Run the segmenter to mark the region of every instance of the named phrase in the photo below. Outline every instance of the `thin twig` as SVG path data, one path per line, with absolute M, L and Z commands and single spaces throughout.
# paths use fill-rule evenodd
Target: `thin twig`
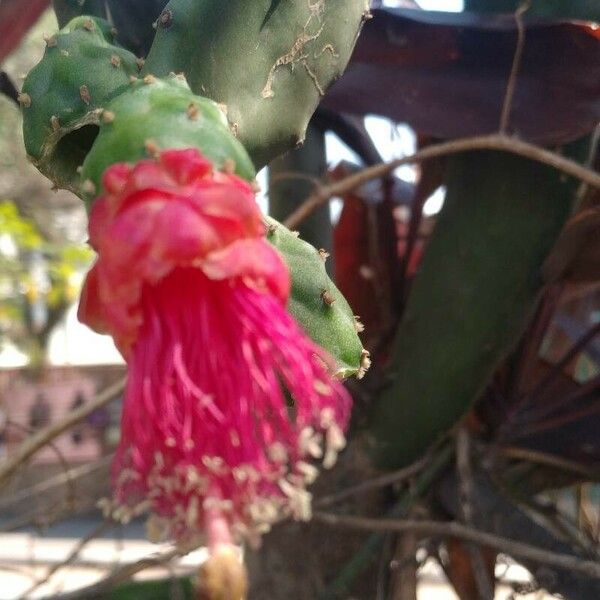
M 314 520 L 329 525 L 373 532 L 392 532 L 403 533 L 409 531 L 419 533 L 426 536 L 433 536 L 454 537 L 473 542 L 499 551 L 513 557 L 566 570 L 578 572 L 590 577 L 600 579 L 600 563 L 582 559 L 572 555 L 548 551 L 517 541 L 474 529 L 455 522 L 442 522 L 426 520 L 375 519 L 318 512 L 313 515 Z
M 134 563 L 122 566 L 114 570 L 109 576 L 90 586 L 66 593 L 51 596 L 52 600 L 92 600 L 106 597 L 107 592 L 124 582 L 128 581 L 136 574 L 147 569 L 164 565 L 177 558 L 181 558 L 199 548 L 200 544 L 194 543 L 186 546 L 178 547 L 174 547 L 162 553 L 158 553 L 144 558 Z
M 600 477 L 600 469 L 590 469 L 574 461 L 542 452 L 524 448 L 514 447 L 503 447 L 497 450 L 499 455 L 509 459 L 522 460 L 533 463 L 550 467 L 579 475 L 591 481 L 596 480 Z
M 291 180 L 300 180 L 307 181 L 313 184 L 314 187 L 318 188 L 322 183 L 320 178 L 297 171 L 283 171 L 273 175 L 273 176 L 269 178 L 269 189 L 280 183 Z
M 545 431 L 557 429 L 575 421 L 580 421 L 585 417 L 594 416 L 600 414 L 600 399 L 597 399 L 588 405 L 576 410 L 568 410 L 563 416 L 547 417 L 544 420 L 529 424 L 520 429 L 519 433 L 515 437 L 517 439 L 541 433 Z M 595 388 L 599 386 L 599 381 L 594 381 Z M 565 408 L 569 407 L 566 398 L 565 401 Z M 600 375 L 597 379 L 600 380 Z
M 459 509 L 464 522 L 468 527 L 473 527 L 473 511 L 474 483 L 471 465 L 471 447 L 469 433 L 465 425 L 458 428 L 456 443 L 456 461 L 459 484 Z M 480 547 L 474 543 L 466 542 L 466 548 L 470 559 L 472 571 L 480 600 L 493 600 L 495 583 L 490 577 L 486 567 Z
M 457 154 L 472 150 L 495 150 L 510 153 L 545 164 L 592 186 L 600 189 L 600 174 L 560 155 L 514 137 L 501 134 L 491 134 L 491 135 L 463 138 L 433 145 L 418 151 L 414 154 L 364 169 L 329 185 L 325 185 L 314 191 L 297 209 L 292 212 L 284 222 L 285 227 L 296 229 L 301 222 L 332 197 L 340 196 L 370 180 L 383 177 L 402 165 L 418 163 L 439 157 Z
M 376 477 L 336 493 L 316 499 L 314 505 L 322 508 L 330 506 L 351 497 L 359 495 L 377 489 L 402 482 L 415 476 L 429 463 L 429 456 L 427 456 L 406 467 L 393 472 Z
M 24 517 L 20 517 L 3 524 L 0 528 L 0 533 L 12 532 L 20 530 L 26 527 L 31 527 L 37 530 L 43 530 L 59 522 L 72 518 L 77 515 L 87 512 L 95 508 L 95 501 L 75 502 L 72 506 L 67 506 L 64 501 L 60 501 L 52 505 L 51 509 L 41 515 L 36 511 L 29 512 Z
M 99 394 L 88 403 L 73 411 L 60 421 L 45 428 L 24 441 L 12 456 L 0 464 L 0 485 L 8 478 L 24 463 L 39 450 L 67 430 L 83 420 L 95 411 L 109 403 L 124 390 L 125 382 L 124 378 Z
M 71 484 L 76 480 L 92 473 L 108 465 L 112 459 L 112 455 L 104 457 L 97 461 L 92 463 L 82 465 L 65 471 L 53 477 L 47 479 L 37 484 L 21 490 L 14 494 L 0 498 L 0 511 L 14 504 L 30 499 L 34 496 L 51 489 L 57 487 L 67 484 Z
M 93 540 L 104 533 L 115 524 L 110 521 L 104 521 L 91 531 L 90 533 L 80 540 L 69 554 L 65 560 L 51 567 L 43 578 L 35 582 L 21 597 L 22 600 L 29 598 L 32 593 L 40 587 L 48 583 L 53 576 L 61 569 L 68 566 L 75 561 L 83 549 Z
M 526 32 L 523 20 L 523 16 L 529 9 L 531 4 L 531 0 L 525 0 L 517 9 L 514 14 L 517 30 L 517 42 L 508 81 L 499 124 L 499 133 L 506 134 L 512 109 L 516 84 L 524 50 Z
M 54 442 L 50 441 L 47 445 L 56 455 L 63 471 L 63 475 L 69 472 L 69 465 L 63 453 Z M 76 493 L 74 482 L 67 478 L 66 483 L 68 487 L 66 495 L 66 500 L 69 507 L 75 503 Z M 28 436 L 33 434 L 35 430 L 30 427 L 17 423 L 10 419 L 6 421 L 6 427 L 18 429 L 22 432 L 26 433 Z

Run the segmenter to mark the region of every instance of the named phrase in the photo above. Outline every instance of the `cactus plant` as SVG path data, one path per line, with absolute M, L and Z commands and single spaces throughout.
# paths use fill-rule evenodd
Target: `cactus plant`
M 147 77 L 131 84 L 130 88 L 107 106 L 98 125 L 99 133 L 82 167 L 79 190 L 80 195 L 89 201 L 102 191 L 102 175 L 110 165 L 121 161 L 133 163 L 160 149 L 193 147 L 200 150 L 220 168 L 234 169 L 237 174 L 247 180 L 254 180 L 254 168 L 244 149 L 227 128 L 224 115 L 213 101 L 193 95 L 182 76 L 173 75 L 164 80 Z M 368 365 L 368 353 L 364 351 L 357 333 L 359 327 L 350 308 L 325 271 L 326 254 L 303 241 L 275 220 L 269 218 L 268 240 L 282 255 L 292 275 L 292 288 L 288 305 L 288 309 L 312 339 L 325 349 L 336 359 L 338 376 L 345 377 L 362 373 Z
M 468 154 L 452 159 L 447 179 L 447 199 L 413 288 L 397 334 L 393 364 L 394 382 L 384 393 L 378 406 L 373 429 L 377 440 L 375 452 L 379 465 L 396 468 L 416 458 L 463 415 L 482 392 L 497 366 L 516 345 L 535 306 L 542 286 L 541 267 L 571 209 L 575 183 L 547 167 L 523 158 L 493 152 Z
M 26 149 L 32 163 L 58 186 L 74 190 L 74 185 L 77 178 L 76 170 L 81 164 L 97 132 L 100 109 L 114 96 L 129 86 L 130 78 L 140 71 L 135 55 L 115 45 L 109 24 L 101 19 L 89 17 L 77 17 L 56 34 L 46 39 L 46 49 L 43 59 L 28 75 L 19 98 L 23 108 L 24 122 L 23 126 Z
M 38 167 L 55 181 L 90 202 L 90 242 L 99 255 L 86 280 L 79 311 L 80 319 L 98 331 L 111 333 L 129 368 L 120 443 L 114 463 L 115 504 L 105 508 L 115 518 L 127 521 L 144 504 L 151 503 L 153 533 L 163 532 L 181 542 L 205 532 L 210 556 L 204 568 L 203 584 L 233 568 L 237 576 L 216 584 L 209 597 L 243 597 L 246 586 L 245 572 L 232 545 L 243 540 L 254 542 L 280 517 L 310 518 L 310 494 L 306 489 L 318 474 L 312 459 L 323 458 L 323 467 L 331 469 L 344 446 L 352 399 L 339 380 L 347 375 L 364 373 L 370 361 L 358 338 L 359 323 L 325 271 L 326 254 L 308 245 L 275 221 L 265 224 L 254 197 L 255 166 L 234 133 L 237 129 L 214 100 L 193 94 L 183 74 L 136 75 L 142 64 L 133 54 L 114 45 L 109 22 L 80 15 L 49 42 L 45 58 L 31 74 L 22 93 L 27 147 Z M 248 137 L 258 157 L 288 146 L 292 132 L 301 137 L 320 94 L 348 57 L 352 44 L 339 48 L 336 40 L 324 34 L 337 30 L 330 18 L 342 7 L 319 0 L 293 15 L 306 20 L 287 57 L 275 58 L 283 46 L 269 45 L 272 62 L 262 94 L 262 138 Z M 305 109 L 282 120 L 291 132 L 283 145 L 276 113 L 289 99 L 280 86 L 279 69 L 304 68 L 294 89 Z M 268 29 L 268 21 L 291 16 L 274 2 L 261 27 Z M 164 32 L 176 16 L 167 10 L 158 21 Z M 341 30 L 356 33 L 362 11 Z M 159 480 L 169 481 L 174 494 L 163 489 Z M 106 76 L 106 64 L 119 75 Z M 245 132 L 252 119 L 240 123 Z
M 319 101 L 331 83 L 341 75 L 350 57 L 362 20 L 368 17 L 369 0 L 231 0 L 227 3 L 210 0 L 172 0 L 166 7 L 158 21 L 157 34 L 146 62 L 144 73 L 163 76 L 172 71 L 185 73 L 192 90 L 225 105 L 230 125 L 259 168 L 276 156 L 303 142 L 308 123 Z
M 361 328 L 360 324 L 343 296 L 328 276 L 325 269 L 325 262 L 327 255 L 323 250 L 319 251 L 272 218 L 268 218 L 269 230 L 267 238 L 280 252 L 289 268 L 292 279 L 292 288 L 287 308 L 303 328 L 318 345 L 324 348 L 338 361 L 338 376 L 362 375 L 369 365 L 369 354 L 363 348 L 357 333 Z
M 153 147 L 157 149 L 193 147 L 199 149 L 220 168 L 231 168 L 242 178 L 253 181 L 255 174 L 254 168 L 242 145 L 236 140 L 227 128 L 225 116 L 213 101 L 194 95 L 182 76 L 172 75 L 163 80 L 148 76 L 130 83 L 128 89 L 107 105 L 98 123 L 99 133 L 82 167 L 79 194 L 90 201 L 101 189 L 102 175 L 108 166 L 120 161 L 133 162 L 147 156 Z

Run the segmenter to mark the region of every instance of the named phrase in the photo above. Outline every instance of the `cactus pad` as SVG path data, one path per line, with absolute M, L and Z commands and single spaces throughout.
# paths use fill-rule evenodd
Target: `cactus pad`
M 269 231 L 267 238 L 282 255 L 290 271 L 292 282 L 292 290 L 287 308 L 309 336 L 319 345 L 328 351 L 337 361 L 338 375 L 344 377 L 355 375 L 361 376 L 369 366 L 369 354 L 364 350 L 357 333 L 360 326 L 346 300 L 328 276 L 325 269 L 326 254 L 301 239 L 274 219 L 268 217 Z
M 171 0 L 158 22 L 157 34 L 146 62 L 145 73 L 162 76 L 172 71 L 184 73 L 193 91 L 226 106 L 230 126 L 259 168 L 276 156 L 302 143 L 309 120 L 326 90 L 342 73 L 349 59 L 362 22 L 368 15 L 369 0 L 230 0 L 226 2 L 211 0 Z
M 90 17 L 77 17 L 56 34 L 46 39 L 46 49 L 43 59 L 30 73 L 26 79 L 20 99 L 23 108 L 24 122 L 23 126 L 26 149 L 34 165 L 58 186 L 72 189 L 77 176 L 77 168 L 81 165 L 97 131 L 100 109 L 113 97 L 128 86 L 130 78 L 138 73 L 139 67 L 133 54 L 113 44 L 112 30 L 106 21 Z
M 149 76 L 131 83 L 129 89 L 108 104 L 100 119 L 98 135 L 83 165 L 78 193 L 82 197 L 90 201 L 100 190 L 102 175 L 108 166 L 117 162 L 134 162 L 159 149 L 196 147 L 219 168 L 230 168 L 239 176 L 248 180 L 254 180 L 255 171 L 251 161 L 242 146 L 229 131 L 225 116 L 213 101 L 193 95 L 183 77 L 173 75 L 162 81 Z

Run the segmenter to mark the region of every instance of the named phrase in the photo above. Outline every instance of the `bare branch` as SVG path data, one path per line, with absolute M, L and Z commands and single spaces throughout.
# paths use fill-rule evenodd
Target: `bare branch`
M 473 475 L 471 465 L 471 443 L 468 429 L 464 425 L 458 428 L 456 443 L 456 458 L 460 500 L 459 507 L 462 519 L 467 526 L 473 527 L 473 509 L 474 487 Z M 480 546 L 471 542 L 466 542 L 466 546 L 470 559 L 473 574 L 480 600 L 493 600 L 495 592 L 495 582 L 492 574 L 488 573 Z
M 525 42 L 525 28 L 523 20 L 523 16 L 529 9 L 531 4 L 531 0 L 526 0 L 519 5 L 514 15 L 517 28 L 517 42 L 508 81 L 500 119 L 499 129 L 500 133 L 505 134 L 507 130 L 511 113 L 518 75 L 521 64 Z
M 429 460 L 428 455 L 418 461 L 402 469 L 373 478 L 356 485 L 340 491 L 340 492 L 319 498 L 315 500 L 315 506 L 323 508 L 330 506 L 348 498 L 362 494 L 372 490 L 377 489 L 402 482 L 407 480 L 418 474 L 427 464 Z
M 30 499 L 34 496 L 42 493 L 54 488 L 67 484 L 72 484 L 75 480 L 86 476 L 107 466 L 112 459 L 112 455 L 111 455 L 100 458 L 101 459 L 92 463 L 81 465 L 65 471 L 55 476 L 27 488 L 21 490 L 11 495 L 0 498 L 0 510 L 4 509 L 19 502 Z
M 314 520 L 329 525 L 373 532 L 394 532 L 398 533 L 415 532 L 427 536 L 433 536 L 454 537 L 492 548 L 513 557 L 580 573 L 593 578 L 600 579 L 600 563 L 584 559 L 571 555 L 552 552 L 513 540 L 471 528 L 456 522 L 442 522 L 426 520 L 378 519 L 350 516 L 345 516 L 322 512 L 318 512 L 313 515 Z
M 387 163 L 383 163 L 369 167 L 329 185 L 324 185 L 317 189 L 284 221 L 284 225 L 291 229 L 296 229 L 302 221 L 332 197 L 341 195 L 373 179 L 383 177 L 402 165 L 418 163 L 439 157 L 457 154 L 472 150 L 495 150 L 510 153 L 548 165 L 587 184 L 592 187 L 600 189 L 600 174 L 558 154 L 513 137 L 501 134 L 491 134 L 454 140 L 429 146 L 409 156 L 403 157 Z
M 201 546 L 197 543 L 192 543 L 179 547 L 175 547 L 167 551 L 149 556 L 129 565 L 125 565 L 116 569 L 107 577 L 95 584 L 84 588 L 63 594 L 53 595 L 51 600 L 92 600 L 106 597 L 107 592 L 120 584 L 130 580 L 136 574 L 146 569 L 161 566 L 167 564 L 176 558 L 180 558 L 190 553 Z
M 564 458 L 546 453 L 525 448 L 513 447 L 502 447 L 497 450 L 499 455 L 510 459 L 521 460 L 562 470 L 584 478 L 589 481 L 596 481 L 600 476 L 600 469 L 596 468 L 589 468 L 584 465 L 578 463 Z
M 109 403 L 123 391 L 125 384 L 125 378 L 105 390 L 83 406 L 73 411 L 60 421 L 45 428 L 24 441 L 14 454 L 0 464 L 0 485 L 8 478 L 23 464 L 38 451 L 57 437 L 87 417 L 95 411 Z
M 61 569 L 71 564 L 79 555 L 84 548 L 94 539 L 105 532 L 115 524 L 109 520 L 101 523 L 88 534 L 78 542 L 66 559 L 50 568 L 44 577 L 33 584 L 21 597 L 24 600 L 30 597 L 33 592 L 43 585 L 49 582 L 53 575 Z

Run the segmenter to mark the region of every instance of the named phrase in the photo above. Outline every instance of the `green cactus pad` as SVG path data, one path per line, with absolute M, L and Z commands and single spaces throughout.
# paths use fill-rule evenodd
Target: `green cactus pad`
M 374 457 L 381 468 L 397 469 L 415 460 L 456 423 L 481 395 L 497 367 L 516 346 L 537 303 L 542 286 L 541 267 L 570 212 L 576 187 L 575 182 L 551 168 L 527 159 L 497 152 L 472 152 L 451 158 L 448 164 L 447 197 L 411 292 L 397 335 L 391 367 L 393 378 L 380 399 L 373 420 Z
M 89 17 L 78 17 L 57 33 L 46 40 L 47 46 L 43 59 L 30 73 L 25 81 L 20 99 L 23 109 L 24 122 L 23 127 L 26 150 L 33 164 L 59 187 L 72 189 L 77 176 L 77 169 L 81 164 L 96 135 L 100 109 L 113 97 L 128 86 L 130 77 L 138 74 L 139 67 L 133 54 L 113 44 L 111 29 L 106 21 Z
M 242 146 L 229 131 L 225 116 L 212 100 L 193 95 L 183 77 L 173 75 L 163 80 L 150 77 L 131 83 L 129 89 L 108 104 L 99 124 L 99 133 L 82 167 L 78 195 L 87 200 L 92 200 L 101 190 L 101 178 L 106 168 L 117 162 L 134 162 L 146 157 L 154 150 L 173 148 L 196 148 L 213 161 L 217 168 L 224 168 L 230 162 L 236 174 L 247 180 L 254 180 L 255 172 L 253 164 Z
M 369 365 L 369 354 L 364 349 L 357 333 L 358 324 L 347 301 L 328 276 L 325 269 L 325 255 L 309 244 L 275 220 L 269 217 L 267 221 L 269 226 L 268 240 L 282 255 L 290 270 L 292 287 L 288 308 L 290 312 L 305 331 L 317 344 L 329 352 L 337 361 L 338 369 L 337 374 L 343 378 L 355 375 L 362 376 Z
M 158 23 L 158 30 L 146 62 L 145 73 L 163 76 L 172 71 L 184 73 L 193 91 L 227 106 L 227 115 L 231 127 L 259 168 L 276 156 L 303 142 L 309 120 L 326 90 L 342 73 L 350 57 L 362 22 L 368 15 L 369 0 L 230 0 L 226 2 L 213 0 L 171 0 Z

